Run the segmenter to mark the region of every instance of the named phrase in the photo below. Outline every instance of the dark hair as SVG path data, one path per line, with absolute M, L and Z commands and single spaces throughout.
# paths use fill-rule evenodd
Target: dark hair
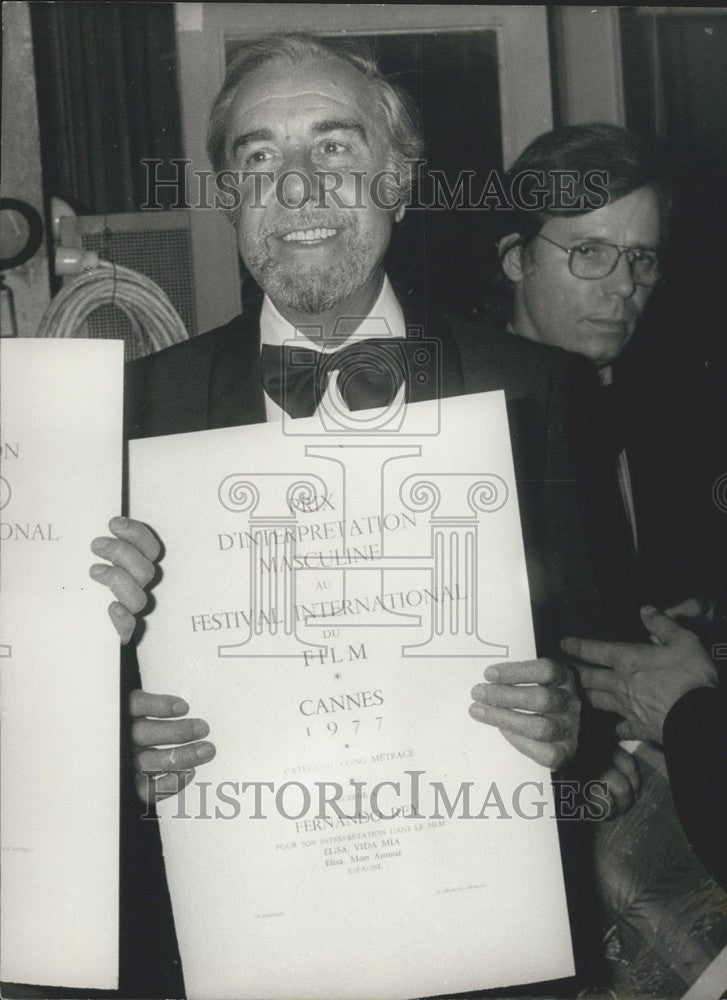
M 422 145 L 416 113 L 408 97 L 382 75 L 371 55 L 360 45 L 344 40 L 331 40 L 300 33 L 283 33 L 258 37 L 246 43 L 239 49 L 227 70 L 223 84 L 211 108 L 208 128 L 207 151 L 214 171 L 218 172 L 231 165 L 226 162 L 225 150 L 229 109 L 240 86 L 248 74 L 271 60 L 280 58 L 296 61 L 307 59 L 340 59 L 360 72 L 371 88 L 378 111 L 378 120 L 388 142 L 391 160 L 387 166 L 398 178 L 394 186 L 398 197 L 403 199 L 409 192 L 412 182 L 412 162 L 420 157 Z
M 652 186 L 658 201 L 662 231 L 666 228 L 671 206 L 671 187 L 664 167 L 665 157 L 658 147 L 635 133 L 614 125 L 598 123 L 563 127 L 544 134 L 533 141 L 519 156 L 508 171 L 506 190 L 510 191 L 518 176 L 529 175 L 531 190 L 536 183 L 535 174 L 544 175 L 544 186 L 549 191 L 543 211 L 529 211 L 516 207 L 508 223 L 507 233 L 519 232 L 525 242 L 532 238 L 553 215 L 580 215 L 614 201 L 644 186 Z M 557 198 L 557 176 L 564 171 L 577 174 L 569 194 L 568 205 Z M 578 202 L 577 207 L 567 207 L 574 199 Z
M 671 207 L 671 184 L 666 165 L 666 155 L 656 143 L 621 127 L 603 123 L 561 127 L 541 135 L 526 147 L 507 172 L 505 190 L 510 193 L 516 185 L 528 203 L 537 204 L 531 196 L 538 186 L 546 191 L 543 208 L 528 210 L 519 203 L 498 218 L 498 239 L 518 232 L 521 244 L 528 244 L 548 220 L 559 215 L 573 216 L 592 211 L 647 185 L 654 190 L 659 208 L 662 244 L 667 239 Z M 512 287 L 497 265 L 493 289 L 493 313 L 503 314 L 511 308 Z M 564 171 L 577 174 L 569 189 L 567 203 L 557 197 L 559 176 Z

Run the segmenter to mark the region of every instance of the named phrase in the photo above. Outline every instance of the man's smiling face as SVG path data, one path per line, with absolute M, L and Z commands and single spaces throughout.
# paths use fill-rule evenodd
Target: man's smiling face
M 256 193 L 250 177 L 242 183 L 242 204 L 236 217 L 239 250 L 247 268 L 279 309 L 318 315 L 353 300 L 360 305 L 376 296 L 381 278 L 381 262 L 390 240 L 394 211 L 371 202 L 370 187 L 373 177 L 389 165 L 389 151 L 378 121 L 372 88 L 362 73 L 342 60 L 331 58 L 294 63 L 286 59 L 273 59 L 245 77 L 230 107 L 227 132 L 227 161 L 235 171 L 273 173 L 278 183 L 263 177 Z M 329 193 L 321 195 L 322 183 Z

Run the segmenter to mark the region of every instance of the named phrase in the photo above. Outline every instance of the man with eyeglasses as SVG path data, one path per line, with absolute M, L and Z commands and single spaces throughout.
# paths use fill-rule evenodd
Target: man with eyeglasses
M 665 181 L 658 176 L 650 177 L 645 164 L 619 163 L 623 177 L 615 177 L 609 160 L 598 170 L 598 149 L 587 149 L 616 139 L 625 148 L 627 132 L 612 126 L 596 125 L 565 128 L 538 138 L 519 158 L 510 171 L 512 177 L 531 172 L 533 187 L 528 195 L 521 184 L 523 208 L 512 221 L 519 227 L 499 242 L 502 271 L 513 284 L 512 330 L 521 336 L 583 355 L 601 372 L 605 372 L 624 350 L 660 276 L 659 253 L 669 208 L 669 196 Z M 537 204 L 535 186 L 540 174 L 561 173 L 563 189 L 552 193 L 559 203 L 547 211 L 527 210 L 525 201 Z M 596 171 L 605 179 L 605 187 L 594 188 Z M 589 177 L 595 191 L 583 191 Z
M 500 317 L 512 334 L 581 355 L 591 363 L 594 374 L 587 427 L 581 427 L 580 451 L 593 459 L 593 491 L 586 505 L 592 520 L 590 535 L 595 565 L 600 568 L 599 583 L 613 629 L 607 638 L 636 638 L 638 598 L 633 568 L 638 545 L 638 525 L 628 457 L 624 447 L 626 427 L 613 382 L 613 365 L 631 339 L 639 319 L 660 276 L 659 256 L 670 208 L 670 190 L 657 156 L 640 138 L 616 126 L 595 124 L 560 128 L 539 137 L 522 152 L 508 173 L 508 189 L 518 194 L 498 246 L 501 268 L 498 301 L 505 314 Z M 639 772 L 628 753 L 614 746 L 612 764 L 605 776 L 614 812 L 628 810 L 640 788 Z
M 689 550 L 694 516 L 681 500 L 696 488 L 670 434 L 663 404 L 658 417 L 647 413 L 658 357 L 638 380 L 621 359 L 660 276 L 660 251 L 665 241 L 671 205 L 670 190 L 659 152 L 625 129 L 603 124 L 564 127 L 539 137 L 525 149 L 509 171 L 510 190 L 518 192 L 518 204 L 498 247 L 502 273 L 509 283 L 507 327 L 513 334 L 584 356 L 594 368 L 590 418 L 581 435 L 582 452 L 593 454 L 592 493 L 586 504 L 591 516 L 590 537 L 602 595 L 610 613 L 612 642 L 566 639 L 563 648 L 585 661 L 580 676 L 592 708 L 615 712 L 622 720 L 610 737 L 613 745 L 611 765 L 605 775 L 612 804 L 625 813 L 637 798 L 643 781 L 647 797 L 640 815 L 622 817 L 613 831 L 596 831 L 596 858 L 604 899 L 618 918 L 624 914 L 632 931 L 642 921 L 647 942 L 657 908 L 682 891 L 694 889 L 705 874 L 691 858 L 685 839 L 673 839 L 677 826 L 657 810 L 658 778 L 649 768 L 640 773 L 635 759 L 615 742 L 620 737 L 661 739 L 661 727 L 633 727 L 634 718 L 651 711 L 657 690 L 667 709 L 682 693 L 707 682 L 690 679 L 689 660 L 695 643 L 711 685 L 715 683 L 709 655 L 692 633 L 707 625 L 714 609 L 704 599 L 685 599 L 700 573 L 691 567 Z M 681 818 L 692 839 L 701 837 L 704 809 L 685 822 L 684 802 L 693 801 L 676 789 Z M 668 409 L 685 411 L 677 377 L 659 388 Z M 609 739 L 601 712 L 583 718 L 583 729 L 594 728 L 598 740 Z M 648 479 L 658 465 L 669 469 L 673 488 L 658 490 Z M 661 690 L 654 668 L 668 659 L 672 673 L 663 673 Z M 682 621 L 691 631 L 667 626 L 671 617 Z M 650 606 L 638 607 L 669 602 L 666 617 Z M 644 663 L 650 668 L 648 693 L 643 687 Z M 705 712 L 704 726 L 713 726 L 712 714 Z M 668 699 L 670 676 L 678 687 Z M 667 730 L 674 745 L 675 722 Z M 697 704 L 691 693 L 688 707 Z
M 676 556 L 670 581 L 659 580 L 647 564 L 654 563 L 654 500 L 639 461 L 644 458 L 644 441 L 637 442 L 634 425 L 641 420 L 647 401 L 644 385 L 627 372 L 622 357 L 661 274 L 660 253 L 667 236 L 671 205 L 671 191 L 662 152 L 633 133 L 613 125 L 591 124 L 560 128 L 539 137 L 522 152 L 508 173 L 510 189 L 518 192 L 516 209 L 498 246 L 502 271 L 509 283 L 508 330 L 522 337 L 584 356 L 592 365 L 601 390 L 594 393 L 591 424 L 583 446 L 606 457 L 603 468 L 610 469 L 619 494 L 617 521 L 602 523 L 604 501 L 596 508 L 593 536 L 601 546 L 600 561 L 604 568 L 603 585 L 612 603 L 613 617 L 634 623 L 639 602 L 673 603 L 674 613 L 701 625 L 708 609 L 704 600 L 685 600 L 699 574 L 685 572 L 685 561 Z M 683 515 L 668 525 L 673 534 L 687 527 L 683 486 L 673 485 Z M 668 397 L 669 408 L 678 407 L 675 382 Z M 632 564 L 632 580 L 624 580 L 623 568 Z M 669 499 L 664 489 L 657 502 L 663 509 Z M 609 484 L 600 482 L 601 493 L 609 495 Z

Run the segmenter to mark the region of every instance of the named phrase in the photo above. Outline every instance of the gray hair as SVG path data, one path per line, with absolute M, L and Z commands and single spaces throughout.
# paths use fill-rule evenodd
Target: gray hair
M 229 111 L 237 91 L 247 75 L 269 61 L 280 58 L 296 61 L 307 59 L 335 58 L 347 63 L 361 73 L 370 87 L 379 116 L 379 120 L 389 148 L 389 162 L 386 167 L 398 178 L 393 186 L 399 199 L 403 200 L 411 190 L 414 164 L 421 156 L 422 142 L 417 122 L 417 114 L 408 96 L 382 75 L 372 56 L 359 46 L 354 47 L 349 41 L 335 41 L 300 33 L 284 33 L 258 37 L 244 44 L 228 67 L 223 84 L 211 108 L 207 138 L 207 151 L 213 170 L 217 173 L 229 167 L 225 153 Z

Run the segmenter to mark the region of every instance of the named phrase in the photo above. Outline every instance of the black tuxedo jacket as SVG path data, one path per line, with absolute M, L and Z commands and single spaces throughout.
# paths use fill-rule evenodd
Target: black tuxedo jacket
M 442 363 L 440 393 L 444 396 L 504 389 L 506 396 L 539 655 L 554 653 L 563 634 L 597 635 L 603 632 L 599 596 L 590 561 L 590 547 L 584 531 L 581 503 L 588 449 L 587 420 L 579 410 L 583 400 L 593 397 L 593 375 L 588 365 L 579 357 L 453 317 L 439 315 L 424 324 L 423 336 L 439 340 Z M 263 422 L 265 418 L 264 394 L 260 379 L 260 332 L 257 313 L 233 319 L 229 324 L 129 364 L 126 381 L 125 419 L 127 439 Z M 160 845 L 155 822 L 139 822 L 140 805 L 134 794 L 129 751 L 122 847 L 122 996 L 182 996 L 183 986 L 166 885 L 159 865 Z M 126 656 L 125 685 L 130 689 L 140 685 L 132 649 Z M 477 434 L 477 426 L 462 431 Z

